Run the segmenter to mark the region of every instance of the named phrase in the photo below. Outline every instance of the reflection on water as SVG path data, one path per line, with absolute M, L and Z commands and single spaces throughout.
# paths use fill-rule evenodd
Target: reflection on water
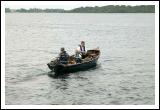
M 50 71 L 49 73 L 48 71 L 48 76 L 49 76 L 56 79 L 60 78 L 63 79 L 68 78 L 68 77 L 70 73 L 63 73 L 57 74 L 53 72 L 55 71 Z
M 7 13 L 5 23 L 5 74 L 5 102 L 7 105 L 20 104 L 32 104 L 51 105 L 49 104 L 58 105 L 68 105 L 109 104 L 115 105 L 119 104 L 123 105 L 125 104 L 134 105 L 145 104 L 150 105 L 154 104 L 155 95 L 154 78 L 154 38 L 155 34 L 154 14 L 147 14 L 149 13 L 141 14 L 128 13 L 120 14 L 116 13 L 104 14 L 94 14 L 52 13 L 35 13 L 37 14 L 29 13 Z M 101 53 L 97 66 L 89 70 L 55 76 L 53 72 L 50 71 L 46 64 L 53 58 L 57 57 L 60 48 L 65 47 L 66 51 L 71 55 L 73 54 L 78 45 L 83 39 L 86 43 L 86 48 L 87 50 L 100 47 Z

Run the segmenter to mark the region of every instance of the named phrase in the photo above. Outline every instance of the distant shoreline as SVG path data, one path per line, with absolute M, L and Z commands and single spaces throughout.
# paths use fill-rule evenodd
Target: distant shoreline
M 25 9 L 23 8 L 19 9 L 15 9 L 5 8 L 5 12 L 8 13 L 155 13 L 155 6 L 153 5 L 145 5 L 133 6 L 117 5 L 106 5 L 108 6 L 97 7 L 99 6 L 91 7 L 83 7 L 75 8 L 71 10 L 57 9 L 43 9 L 35 8 Z
M 128 14 L 126 13 L 56 13 L 59 14 Z M 57 14 L 55 13 L 42 13 L 44 12 L 40 13 L 33 13 L 35 12 L 31 13 L 26 13 L 20 12 L 23 14 Z M 147 13 L 127 13 L 130 14 L 150 14 L 148 13 L 152 14 L 149 12 Z M 21 14 L 18 12 L 11 12 L 13 13 L 6 13 L 8 14 L 12 14 L 17 13 Z M 153 12 L 153 14 L 154 14 L 154 13 Z

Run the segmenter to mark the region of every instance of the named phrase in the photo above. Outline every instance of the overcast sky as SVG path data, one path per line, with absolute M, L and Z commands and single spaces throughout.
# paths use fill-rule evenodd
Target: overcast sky
M 44 9 L 48 8 L 57 9 L 63 9 L 68 10 L 79 7 L 94 6 L 98 6 L 115 5 L 133 5 L 131 6 L 140 5 L 148 5 L 152 3 L 152 2 L 147 1 L 143 2 L 136 1 L 132 2 L 134 1 L 22 1 L 18 2 L 20 1 L 15 2 L 14 0 L 14 2 L 8 1 L 10 2 L 5 2 L 5 7 L 7 8 L 16 9 L 23 8 L 27 9 L 32 8 L 39 8 Z

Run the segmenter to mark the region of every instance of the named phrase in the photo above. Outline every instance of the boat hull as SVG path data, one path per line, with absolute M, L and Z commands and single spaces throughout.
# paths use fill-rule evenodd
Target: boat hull
M 73 73 L 71 72 L 83 71 L 91 68 L 96 66 L 97 64 L 97 60 L 99 59 L 94 59 L 94 60 L 87 62 L 77 64 L 69 66 L 61 65 L 57 65 L 53 67 L 51 65 L 47 64 L 50 69 L 56 73 L 71 73 L 69 72 Z
M 83 71 L 94 67 L 98 64 L 97 63 L 99 57 L 100 51 L 97 56 L 91 60 L 80 63 L 73 64 L 69 65 L 66 65 L 60 64 L 52 66 L 51 63 L 49 63 L 47 64 L 50 70 L 54 71 L 56 74 L 69 73 L 80 71 Z

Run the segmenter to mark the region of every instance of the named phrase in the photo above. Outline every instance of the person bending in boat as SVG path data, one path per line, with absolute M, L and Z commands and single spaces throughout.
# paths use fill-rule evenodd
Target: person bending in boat
M 78 53 L 82 56 L 82 59 L 84 59 L 86 54 L 85 46 L 85 42 L 83 41 L 82 40 L 80 45 L 79 45 L 77 49 Z
M 75 57 L 74 55 L 76 62 L 77 63 L 81 63 L 82 59 L 81 61 L 81 56 L 78 51 L 79 50 L 75 50 Z
M 59 55 L 59 59 L 60 63 L 65 64 L 67 64 L 68 63 L 69 55 L 65 50 L 63 47 L 59 50 L 61 51 Z

